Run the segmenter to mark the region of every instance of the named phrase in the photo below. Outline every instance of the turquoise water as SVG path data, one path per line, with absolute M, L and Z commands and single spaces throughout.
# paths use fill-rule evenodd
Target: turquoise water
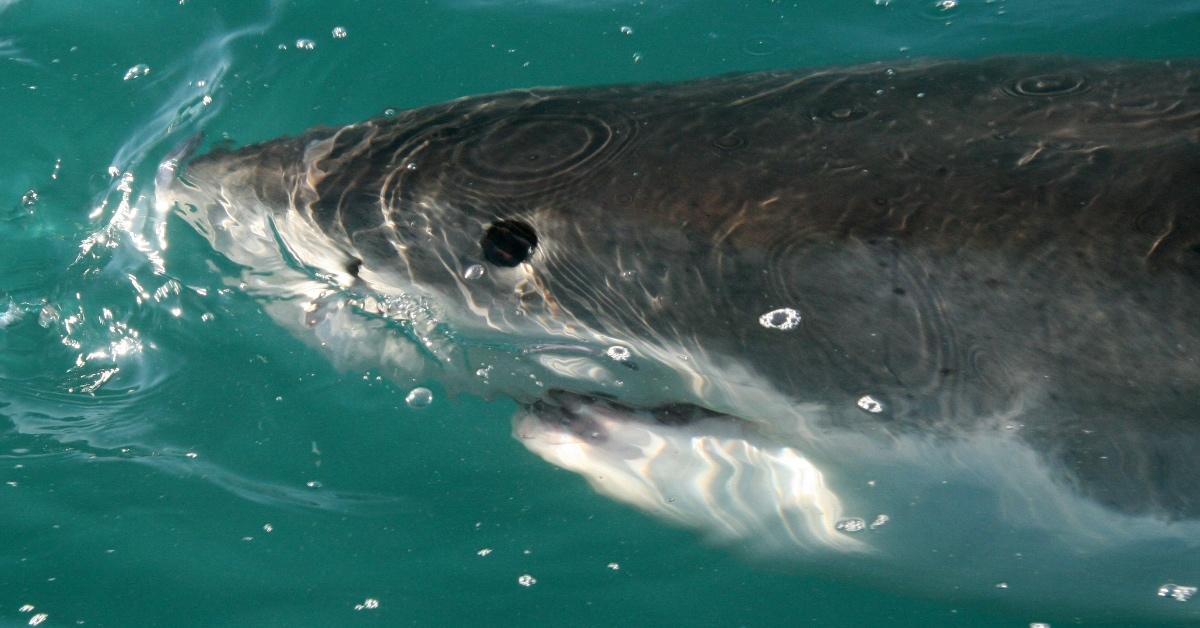
M 1136 625 L 1135 618 L 1092 616 L 1047 600 L 1037 605 L 867 573 L 751 558 L 594 494 L 579 477 L 541 462 L 511 437 L 512 402 L 445 397 L 433 381 L 434 404 L 417 410 L 404 403 L 407 391 L 364 371 L 346 372 L 271 321 L 254 300 L 224 282 L 235 271 L 182 222 L 155 214 L 152 201 L 155 167 L 169 149 L 198 130 L 238 145 L 464 95 L 521 86 L 681 79 L 732 71 L 918 57 L 1033 52 L 1132 57 L 1194 57 L 1200 54 L 1200 2 L 852 1 L 804 2 L 357 2 L 47 2 L 0 0 L 0 535 L 0 625 L 23 625 L 45 612 L 45 625 L 172 625 L 513 624 L 624 625 L 1027 626 L 1032 623 Z

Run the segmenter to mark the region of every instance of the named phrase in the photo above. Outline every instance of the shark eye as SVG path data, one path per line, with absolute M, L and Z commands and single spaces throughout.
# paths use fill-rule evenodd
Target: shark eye
M 491 264 L 504 267 L 514 267 L 527 260 L 532 254 L 537 245 L 537 236 L 534 228 L 523 221 L 503 220 L 489 226 L 481 241 L 484 258 Z

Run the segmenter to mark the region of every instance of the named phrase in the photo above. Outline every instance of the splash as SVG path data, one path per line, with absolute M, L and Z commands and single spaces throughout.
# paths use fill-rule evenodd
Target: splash
M 112 181 L 87 216 L 104 224 L 81 239 L 73 266 L 82 276 L 101 275 L 122 278 L 128 298 L 122 303 L 110 302 L 99 314 L 87 311 L 77 294 L 76 303 L 46 303 L 55 322 L 61 325 L 63 344 L 80 350 L 72 371 L 85 373 L 70 390 L 93 394 L 123 371 L 124 365 L 155 345 L 144 341 L 138 329 L 130 322 L 145 307 L 161 308 L 176 319 L 185 314 L 183 301 L 208 295 L 205 287 L 187 286 L 169 276 L 164 258 L 168 245 L 166 208 L 155 206 L 152 194 L 143 193 L 140 173 L 151 156 L 175 137 L 196 131 L 220 111 L 223 101 L 217 97 L 221 80 L 233 63 L 232 45 L 241 38 L 265 32 L 278 18 L 281 3 L 274 2 L 264 20 L 210 38 L 183 59 L 155 74 L 157 81 L 175 81 L 179 85 L 115 152 L 107 171 Z M 149 70 L 137 73 L 148 78 Z M 100 325 L 99 334 L 94 331 L 95 323 Z M 146 382 L 133 382 L 141 388 Z
M 210 288 L 173 276 L 167 267 L 167 214 L 154 206 L 153 195 L 145 191 L 157 167 L 156 159 L 181 137 L 193 134 L 221 109 L 221 80 L 234 63 L 233 42 L 263 32 L 278 20 L 281 4 L 273 1 L 266 16 L 255 23 L 213 36 L 171 65 L 155 66 L 153 74 L 141 73 L 137 87 L 167 83 L 177 85 L 123 141 L 106 165 L 108 184 L 85 212 L 93 226 L 79 240 L 76 255 L 47 293 L 6 297 L 0 304 L 0 341 L 5 353 L 0 380 L 0 417 L 21 435 L 56 440 L 65 451 L 87 450 L 88 455 L 126 457 L 118 452 L 133 448 L 158 454 L 164 447 L 153 434 L 163 417 L 149 415 L 157 397 L 172 394 L 183 361 L 158 344 L 156 336 L 180 325 L 165 325 L 163 321 L 198 322 L 210 320 Z M 0 38 L 0 62 L 21 54 L 14 40 Z M 229 480 L 230 490 L 250 495 L 255 491 Z M 14 5 L 14 0 L 0 0 L 0 13 Z M 55 163 L 51 179 L 57 179 L 61 161 Z

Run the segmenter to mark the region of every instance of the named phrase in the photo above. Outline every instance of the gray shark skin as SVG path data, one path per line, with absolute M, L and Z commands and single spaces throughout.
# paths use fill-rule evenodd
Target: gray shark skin
M 886 522 L 900 515 L 945 523 L 948 516 L 1019 549 L 1004 530 L 1043 529 L 1045 543 L 1125 549 L 1150 538 L 1176 544 L 1162 554 L 1195 560 L 1200 492 L 1200 64 L 1188 61 L 1117 61 L 1018 57 L 968 61 L 929 61 L 736 75 L 673 84 L 531 89 L 468 98 L 192 159 L 158 193 L 228 258 L 248 268 L 244 279 L 276 317 L 354 363 L 389 364 L 400 379 L 437 377 L 457 391 L 512 397 L 526 405 L 514 431 L 532 451 L 587 477 L 596 489 L 662 516 L 729 537 L 765 536 L 813 551 L 888 547 Z M 968 516 L 935 487 L 960 476 L 978 491 L 995 491 L 994 505 Z M 886 507 L 892 514 L 861 533 L 849 515 L 871 518 Z M 903 488 L 863 494 L 888 474 Z M 1129 578 L 1200 577 L 1191 569 Z M 1081 563 L 1045 569 L 1067 578 Z

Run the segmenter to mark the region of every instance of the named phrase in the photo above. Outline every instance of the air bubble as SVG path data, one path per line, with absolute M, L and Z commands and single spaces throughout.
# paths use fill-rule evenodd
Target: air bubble
M 630 26 L 624 25 L 619 29 L 622 34 L 628 36 L 633 34 L 633 30 Z
M 531 574 L 524 574 L 518 577 L 518 583 L 522 586 L 526 587 L 530 587 L 538 582 Z
M 879 413 L 883 411 L 883 407 L 881 403 L 869 395 L 864 395 L 857 400 L 857 406 L 862 409 L 870 413 Z
M 315 41 L 310 39 L 302 38 L 296 40 L 295 47 L 300 50 L 313 50 L 316 45 Z
M 338 39 L 345 39 L 348 35 L 348 31 L 344 27 L 340 26 L 335 26 L 332 30 L 331 34 L 333 38 Z
M 493 550 L 490 548 L 482 548 L 475 553 L 481 557 L 485 557 L 492 553 Z
M 835 528 L 840 531 L 850 533 L 860 532 L 866 528 L 866 524 L 863 519 L 854 517 L 840 520 L 835 524 Z
M 1065 95 L 1083 91 L 1089 88 L 1087 80 L 1081 75 L 1067 72 L 1062 74 L 1047 74 L 1024 78 L 1004 88 L 1007 93 L 1018 96 L 1029 97 L 1051 97 Z
M 425 408 L 431 404 L 433 400 L 433 394 L 430 389 L 423 387 L 418 387 L 411 390 L 406 397 L 405 401 L 408 406 L 415 409 Z
M 641 53 L 640 52 L 636 52 L 632 55 L 632 59 L 634 63 L 640 63 L 643 57 Z
M 870 530 L 874 530 L 885 525 L 890 521 L 890 517 L 886 514 L 881 513 L 875 517 L 869 526 Z
M 606 355 L 615 361 L 622 362 L 628 360 L 631 355 L 630 349 L 626 347 L 618 345 L 610 346 L 606 351 Z
M 766 56 L 774 54 L 782 48 L 782 44 L 775 38 L 767 36 L 761 36 L 749 39 L 742 42 L 741 47 L 742 52 L 752 56 Z
M 791 308 L 780 308 L 762 315 L 759 319 L 760 326 L 771 329 L 788 330 L 795 328 L 799 323 L 801 319 L 799 312 Z
M 463 276 L 465 280 L 474 280 L 478 279 L 484 275 L 485 271 L 484 266 L 477 264 L 473 264 L 465 269 Z
M 129 68 L 124 75 L 123 81 L 127 81 L 134 80 L 146 76 L 151 72 L 151 68 L 145 64 L 138 64 Z

